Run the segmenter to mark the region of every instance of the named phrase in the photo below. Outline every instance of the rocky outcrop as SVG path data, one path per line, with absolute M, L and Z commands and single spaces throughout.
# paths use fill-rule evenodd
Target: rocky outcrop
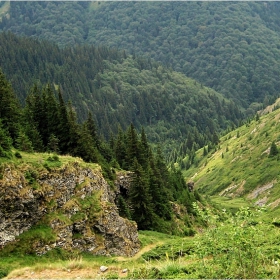
M 57 247 L 69 250 L 77 249 L 81 251 L 87 251 L 99 255 L 121 255 L 132 256 L 139 250 L 140 246 L 138 238 L 136 223 L 120 217 L 115 202 L 116 188 L 119 192 L 119 187 L 112 189 L 103 177 L 100 169 L 82 168 L 78 163 L 72 163 L 54 171 L 43 170 L 37 171 L 36 180 L 31 182 L 26 179 L 26 171 L 24 167 L 20 168 L 8 167 L 4 168 L 3 177 L 0 181 L 0 246 L 2 247 L 11 242 L 20 234 L 42 224 L 50 229 L 54 237 L 50 240 L 38 240 L 32 244 L 34 251 L 39 255 L 43 254 L 52 249 Z

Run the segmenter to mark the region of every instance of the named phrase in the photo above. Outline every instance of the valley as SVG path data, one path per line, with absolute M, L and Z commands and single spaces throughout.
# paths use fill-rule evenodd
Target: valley
M 0 1 L 0 279 L 279 279 L 280 275 L 280 190 L 279 164 L 280 156 L 280 81 L 280 33 L 279 22 L 280 4 L 276 2 L 156 2 L 10 1 Z

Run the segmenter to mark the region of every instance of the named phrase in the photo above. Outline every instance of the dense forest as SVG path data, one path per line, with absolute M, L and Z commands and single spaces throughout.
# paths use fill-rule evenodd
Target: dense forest
M 85 161 L 101 164 L 104 176 L 109 182 L 115 180 L 115 169 L 121 169 L 133 172 L 130 191 L 119 195 L 117 203 L 121 215 L 137 222 L 139 229 L 146 229 L 162 231 L 171 233 L 175 230 L 172 226 L 172 219 L 171 201 L 180 203 L 185 206 L 189 214 L 193 211 L 192 203 L 200 198 L 198 194 L 189 190 L 181 172 L 173 167 L 168 169 L 159 146 L 156 152 L 152 151 L 143 128 L 139 136 L 132 123 L 124 132 L 120 127 L 118 134 L 112 136 L 108 142 L 100 138 L 90 111 L 86 120 L 81 124 L 77 123 L 76 115 L 70 103 L 65 103 L 60 90 L 54 91 L 47 85 L 41 88 L 34 86 L 26 99 L 26 105 L 21 108 L 10 83 L 6 79 L 2 72 L 0 72 L 0 159 L 21 158 L 21 151 L 30 153 L 37 152 L 43 152 L 56 153 L 48 159 L 52 161 L 59 161 L 58 155 L 69 155 L 80 157 Z M 187 228 L 191 227 L 192 222 L 188 221 Z M 190 231 L 183 234 L 191 234 Z M 30 178 L 35 175 L 30 174 Z M 16 152 L 13 147 L 17 148 Z
M 0 14 L 2 18 L 0 29 L 23 35 L 51 40 L 61 46 L 89 43 L 98 46 L 104 45 L 126 50 L 128 53 L 149 57 L 161 62 L 177 71 L 182 72 L 228 97 L 232 98 L 236 103 L 247 109 L 247 113 L 251 114 L 255 109 L 255 102 L 269 104 L 269 98 L 277 96 L 280 83 L 278 78 L 280 73 L 280 49 L 279 40 L 280 32 L 278 15 L 280 7 L 279 2 L 170 2 L 166 1 L 160 2 L 122 2 L 118 1 L 106 2 L 47 2 L 41 1 L 23 2 L 13 1 L 9 2 L 1 2 Z
M 90 110 L 99 132 L 107 141 L 111 134 L 117 134 L 119 125 L 124 131 L 132 122 L 137 130 L 141 131 L 141 125 L 145 128 L 149 141 L 156 144 L 161 143 L 164 154 L 169 156 L 169 161 L 177 160 L 178 156 L 192 151 L 209 143 L 217 144 L 217 136 L 220 131 L 230 126 L 237 126 L 243 115 L 238 106 L 213 90 L 185 76 L 148 59 L 128 55 L 124 52 L 112 48 L 88 46 L 69 47 L 61 49 L 53 43 L 15 36 L 11 33 L 0 33 L 0 64 L 5 74 L 12 84 L 16 94 L 23 105 L 28 93 L 34 84 L 41 86 L 49 83 L 53 90 L 59 88 L 66 103 L 70 100 L 79 122 L 85 121 Z M 182 148 L 177 148 L 181 144 Z

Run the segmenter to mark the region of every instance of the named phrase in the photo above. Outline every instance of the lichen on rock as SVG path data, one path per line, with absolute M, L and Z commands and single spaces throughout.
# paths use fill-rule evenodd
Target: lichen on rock
M 15 241 L 16 237 L 39 224 L 47 225 L 52 231 L 55 236 L 55 240 L 32 242 L 36 254 L 41 255 L 54 248 L 58 247 L 67 250 L 77 250 L 90 252 L 94 254 L 131 256 L 138 252 L 140 246 L 136 223 L 120 217 L 116 206 L 114 202 L 116 194 L 103 177 L 100 169 L 83 168 L 78 163 L 72 163 L 54 171 L 49 171 L 40 172 L 36 180 L 37 188 L 33 187 L 25 178 L 23 170 L 11 166 L 6 168 L 0 183 L 0 246 L 3 247 Z

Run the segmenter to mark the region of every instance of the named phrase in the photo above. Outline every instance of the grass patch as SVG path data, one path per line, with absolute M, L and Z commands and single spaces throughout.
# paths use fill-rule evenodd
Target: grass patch
M 230 212 L 235 213 L 242 207 L 246 207 L 250 205 L 250 202 L 249 202 L 242 197 L 232 198 L 221 196 L 211 196 L 209 199 L 211 204 L 218 208 L 219 209 L 225 209 Z
M 44 225 L 37 225 L 32 227 L 32 228 L 16 237 L 15 241 L 10 243 L 3 248 L 0 252 L 0 257 L 4 257 L 11 254 L 17 256 L 17 255 L 22 256 L 29 255 L 33 255 L 36 253 L 35 250 L 35 246 L 37 243 L 44 244 L 48 244 L 55 241 L 56 240 L 56 236 L 52 230 L 51 227 Z

